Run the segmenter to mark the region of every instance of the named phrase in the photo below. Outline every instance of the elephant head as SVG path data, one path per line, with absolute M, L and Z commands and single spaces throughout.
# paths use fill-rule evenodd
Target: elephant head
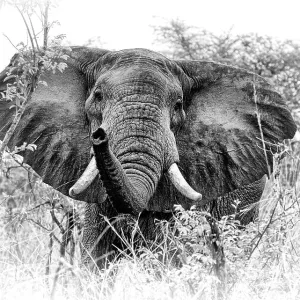
M 31 98 L 9 145 L 15 147 L 25 142 L 37 144 L 37 150 L 22 153 L 25 161 L 42 177 L 43 181 L 66 195 L 85 202 L 104 203 L 109 201 L 117 213 L 137 214 L 146 210 L 161 212 L 172 208 L 174 203 L 203 205 L 215 200 L 219 197 L 261 179 L 273 166 L 273 154 L 279 151 L 279 144 L 285 139 L 293 138 L 296 126 L 281 96 L 262 78 L 245 70 L 207 61 L 177 61 L 168 59 L 158 53 L 143 49 L 112 51 L 80 47 L 73 47 L 69 53 L 68 66 L 63 73 L 44 73 L 47 86 L 39 86 Z M 2 100 L 0 106 L 1 139 L 10 124 L 13 112 L 7 108 L 12 105 Z M 0 75 L 0 89 L 4 90 L 6 69 Z

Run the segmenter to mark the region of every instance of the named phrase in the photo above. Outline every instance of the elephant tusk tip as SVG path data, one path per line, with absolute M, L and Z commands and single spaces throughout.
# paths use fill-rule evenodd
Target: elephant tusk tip
M 99 172 L 96 165 L 95 157 L 92 157 L 92 158 L 88 165 L 81 176 L 69 190 L 69 196 L 73 198 L 76 198 L 76 196 L 86 190 L 91 184 L 98 174 Z
M 195 192 L 195 194 L 191 199 L 190 197 L 189 209 L 200 207 L 204 204 L 201 203 L 203 197 L 201 196 L 203 195 L 197 192 Z
M 75 198 L 77 195 L 77 193 L 75 193 L 73 188 L 72 186 L 69 190 L 69 196 L 73 198 Z
M 202 194 L 198 193 L 197 198 L 196 197 L 195 202 L 198 202 L 202 200 Z
M 190 198 L 194 205 L 199 205 L 202 199 L 203 198 L 201 193 L 195 192 L 195 194 Z
M 180 171 L 176 163 L 174 163 L 169 167 L 168 172 L 168 174 L 171 181 L 177 190 L 183 195 L 190 200 L 193 204 L 197 205 L 201 204 L 199 203 L 202 199 L 202 194 L 195 191 L 186 181 Z

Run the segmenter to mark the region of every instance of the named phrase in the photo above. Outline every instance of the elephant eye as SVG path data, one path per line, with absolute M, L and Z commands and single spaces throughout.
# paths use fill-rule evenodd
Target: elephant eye
M 102 93 L 100 89 L 98 89 L 94 91 L 94 97 L 98 100 L 100 101 L 102 98 Z
M 175 104 L 174 107 L 174 111 L 177 111 L 182 109 L 183 102 L 182 99 L 178 99 Z
M 174 132 L 179 129 L 181 125 L 185 120 L 186 116 L 184 111 L 183 108 L 183 100 L 180 98 L 178 98 L 174 105 L 173 110 L 173 112 L 171 116 L 171 129 Z

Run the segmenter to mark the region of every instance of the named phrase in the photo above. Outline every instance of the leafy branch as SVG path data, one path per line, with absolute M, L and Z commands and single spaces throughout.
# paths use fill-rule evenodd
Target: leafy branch
M 39 47 L 36 31 L 33 26 L 32 13 L 33 7 L 15 2 L 9 3 L 14 6 L 21 16 L 27 32 L 30 42 L 29 46 L 22 43 L 13 47 L 19 51 L 12 59 L 10 64 L 6 69 L 6 76 L 5 80 L 7 87 L 6 91 L 0 95 L 0 100 L 13 102 L 11 108 L 15 108 L 15 113 L 13 119 L 0 147 L 0 170 L 3 171 L 3 158 L 4 152 L 7 148 L 9 142 L 14 133 L 25 110 L 27 104 L 31 99 L 33 93 L 40 84 L 48 85 L 45 81 L 40 81 L 40 76 L 47 70 L 55 71 L 57 69 L 62 72 L 66 66 L 64 62 L 57 63 L 58 58 L 67 59 L 67 56 L 57 47 L 64 37 L 63 35 L 56 37 L 52 43 L 55 46 L 51 48 L 48 47 L 49 41 L 49 33 L 50 27 L 48 19 L 50 4 L 48 0 L 43 8 L 40 4 L 41 15 L 40 19 L 42 27 L 43 37 L 43 46 Z M 28 150 L 35 151 L 34 145 L 23 145 L 23 149 L 14 149 L 12 155 L 19 151 Z M 12 45 L 11 40 L 7 37 L 7 38 Z
M 3 155 L 6 148 L 25 110 L 26 104 L 31 98 L 33 93 L 37 87 L 43 66 L 41 58 L 41 55 L 31 17 L 27 10 L 23 6 L 23 11 L 17 4 L 13 4 L 20 14 L 23 20 L 26 30 L 31 42 L 31 47 L 29 47 L 29 51 L 25 52 L 27 47 L 23 46 L 20 50 L 15 60 L 8 69 L 7 76 L 4 81 L 15 78 L 14 84 L 7 84 L 7 89 L 5 97 L 6 99 L 11 101 L 15 100 L 16 104 L 16 111 L 12 122 L 4 138 L 0 147 L 0 167 L 3 171 Z M 44 37 L 44 49 L 47 49 L 48 31 L 43 32 L 47 34 Z M 45 19 L 48 19 L 48 13 L 49 3 L 47 3 L 45 11 Z M 33 60 L 30 59 L 32 55 Z M 25 19 L 27 14 L 27 20 Z

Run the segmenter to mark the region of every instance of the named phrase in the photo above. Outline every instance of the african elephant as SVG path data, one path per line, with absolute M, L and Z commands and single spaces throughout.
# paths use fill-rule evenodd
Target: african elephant
M 274 153 L 279 152 L 279 145 L 283 140 L 293 138 L 296 126 L 282 98 L 263 78 L 245 70 L 209 61 L 170 60 L 158 53 L 143 49 L 112 51 L 82 47 L 72 47 L 72 51 L 66 50 L 69 56 L 65 72 L 47 73 L 43 76 L 48 86 L 39 86 L 30 100 L 18 126 L 9 143 L 10 148 L 25 142 L 37 144 L 37 150 L 22 153 L 25 161 L 42 177 L 43 181 L 64 194 L 79 200 L 87 202 L 83 238 L 83 257 L 90 255 L 95 259 L 110 253 L 118 243 L 116 236 L 111 230 L 105 230 L 104 216 L 111 220 L 121 214 L 138 216 L 143 234 L 151 236 L 154 229 L 154 218 L 167 219 L 176 203 L 188 208 L 194 204 L 200 208 L 206 205 L 218 217 L 231 212 L 232 200 L 239 197 L 242 206 L 258 201 L 264 188 L 265 176 L 272 169 Z M 7 108 L 12 104 L 1 101 L 0 116 L 1 140 L 10 123 L 13 112 Z M 0 75 L 0 91 L 6 88 L 5 69 Z

